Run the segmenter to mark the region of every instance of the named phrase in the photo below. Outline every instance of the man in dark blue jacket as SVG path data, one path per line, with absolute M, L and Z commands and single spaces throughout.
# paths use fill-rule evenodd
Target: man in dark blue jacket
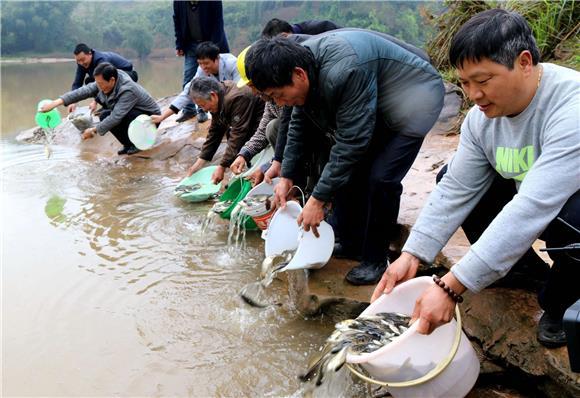
M 198 44 L 202 42 L 209 41 L 217 45 L 220 49 L 220 53 L 230 53 L 229 47 L 224 29 L 223 18 L 223 10 L 221 1 L 174 1 L 173 4 L 174 13 L 173 17 L 176 41 L 175 40 L 176 54 L 184 57 L 183 87 L 192 80 L 197 70 L 198 66 L 196 55 L 196 49 Z M 197 115 L 198 121 L 203 122 L 207 120 L 207 116 L 203 110 L 199 109 L 199 115 L 194 105 L 189 105 L 182 109 L 182 115 L 176 121 L 182 122 L 192 118 Z
M 77 65 L 76 75 L 71 88 L 73 91 L 84 85 L 95 81 L 94 76 L 94 69 L 100 64 L 105 62 L 111 64 L 117 69 L 123 70 L 130 76 L 133 81 L 137 82 L 138 78 L 137 72 L 133 68 L 132 63 L 118 54 L 113 52 L 103 52 L 92 49 L 83 43 L 78 43 L 73 51 Z M 69 112 L 73 112 L 77 104 L 73 104 L 68 107 Z M 95 103 L 90 107 L 94 110 Z
M 426 135 L 437 119 L 443 105 L 444 87 L 440 76 L 427 60 L 393 42 L 370 32 L 360 31 L 332 31 L 299 44 L 285 38 L 261 39 L 250 47 L 245 58 L 245 71 L 254 88 L 279 105 L 294 106 L 283 157 L 281 179 L 276 188 L 276 200 L 283 205 L 308 153 L 320 151 L 320 143 L 328 136 L 335 141 L 319 179 L 298 220 L 306 231 L 315 230 L 324 217 L 326 204 L 333 203 L 342 251 L 352 257 L 362 257 L 362 262 L 347 274 L 347 280 L 354 284 L 373 284 L 379 280 L 386 267 L 389 242 L 396 237 L 396 227 L 402 189 L 401 181 L 410 168 Z

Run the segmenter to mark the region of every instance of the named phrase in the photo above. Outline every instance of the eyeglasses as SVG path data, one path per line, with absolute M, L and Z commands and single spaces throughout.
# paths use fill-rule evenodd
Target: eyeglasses
M 249 81 L 246 85 L 252 89 L 253 93 L 264 101 L 267 102 L 274 102 L 274 98 L 269 95 L 259 90 L 250 82 Z

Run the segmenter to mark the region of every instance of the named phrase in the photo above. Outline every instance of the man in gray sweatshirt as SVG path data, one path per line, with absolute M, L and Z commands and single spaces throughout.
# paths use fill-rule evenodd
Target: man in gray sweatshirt
M 500 9 L 493 9 L 475 15 L 461 28 L 453 39 L 450 51 L 450 62 L 456 67 L 463 89 L 476 106 L 470 110 L 462 126 L 459 146 L 445 173 L 425 205 L 404 247 L 401 257 L 389 266 L 373 293 L 372 301 L 384 293 L 390 293 L 394 285 L 415 276 L 420 261 L 430 263 L 461 224 L 471 244 L 470 250 L 442 279 L 424 292 L 416 304 L 413 317 L 419 320 L 418 331 L 429 333 L 452 318 L 456 302 L 466 289 L 476 293 L 506 275 L 511 268 L 524 268 L 520 260 L 535 255 L 529 251 L 536 238 L 544 240 L 548 248 L 563 247 L 578 241 L 579 236 L 573 229 L 580 226 L 580 73 L 557 65 L 539 62 L 539 52 L 528 24 L 519 14 Z M 545 310 L 539 322 L 537 338 L 544 346 L 555 347 L 567 344 L 561 321 L 565 310 L 580 298 L 580 263 L 577 255 L 555 251 L 549 253 L 553 261 L 546 283 L 539 295 L 539 304 Z M 527 267 L 529 272 L 541 272 L 540 268 Z M 566 226 L 558 217 L 573 227 Z
M 41 111 L 46 112 L 60 105 L 67 106 L 88 98 L 93 97 L 103 108 L 100 117 L 100 123 L 83 131 L 82 139 L 91 139 L 96 133 L 103 135 L 110 131 L 124 147 L 117 154 L 133 154 L 139 151 L 128 138 L 128 126 L 138 116 L 142 114 L 151 115 L 160 113 L 160 109 L 156 102 L 144 88 L 135 82 L 124 72 L 107 63 L 101 63 L 95 68 L 94 75 L 96 81 L 64 94 L 58 99 L 42 107 Z

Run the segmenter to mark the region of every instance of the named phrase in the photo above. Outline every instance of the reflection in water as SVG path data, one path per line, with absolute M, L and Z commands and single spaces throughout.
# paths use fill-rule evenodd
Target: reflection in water
M 56 223 L 60 223 L 65 220 L 65 216 L 61 213 L 63 213 L 65 202 L 66 204 L 66 199 L 62 198 L 57 195 L 52 195 L 48 200 L 45 206 L 44 210 L 46 215 L 51 221 Z

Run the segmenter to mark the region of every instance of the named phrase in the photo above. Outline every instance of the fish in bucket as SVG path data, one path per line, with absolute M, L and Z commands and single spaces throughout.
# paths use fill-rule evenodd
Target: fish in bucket
M 274 188 L 279 181 L 279 178 L 274 178 L 271 185 L 264 181 L 251 189 L 241 203 L 242 210 L 244 213 L 252 218 L 260 230 L 267 230 L 269 223 L 276 209 L 274 205 Z
M 408 324 L 416 301 L 426 289 L 434 284 L 431 277 L 418 277 L 396 286 L 390 294 L 382 296 L 374 302 L 354 320 L 347 320 L 337 324 L 335 332 L 328 338 L 321 357 L 313 362 L 304 376 L 302 380 L 316 380 L 316 384 L 320 386 L 325 377 L 332 383 L 332 378 L 343 365 L 356 376 L 369 383 L 382 386 L 395 398 L 418 397 L 428 397 L 441 398 L 466 396 L 473 387 L 479 375 L 480 365 L 476 353 L 461 327 L 461 316 L 457 306 L 455 317 L 451 322 L 441 326 L 428 335 L 418 334 L 417 329 L 418 323 Z

